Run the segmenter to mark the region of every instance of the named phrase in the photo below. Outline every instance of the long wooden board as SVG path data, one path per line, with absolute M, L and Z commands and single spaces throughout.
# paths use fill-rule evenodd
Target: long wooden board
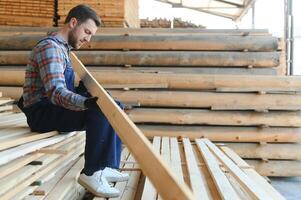
M 224 51 L 217 52 L 203 51 L 205 52 L 191 51 L 115 51 L 78 51 L 77 54 L 85 65 L 101 65 L 105 66 L 112 65 L 124 66 L 124 65 L 147 66 L 175 66 L 198 67 L 202 66 L 209 67 L 242 67 L 246 68 L 251 66 L 257 68 L 277 67 L 280 63 L 280 53 L 276 52 L 222 52 Z M 19 65 L 26 64 L 29 56 L 30 51 L 0 51 L 0 64 L 11 65 L 15 64 Z
M 88 45 L 84 45 L 81 49 L 108 50 L 121 50 L 125 49 L 134 50 L 184 50 L 215 51 L 221 50 L 230 51 L 241 51 L 245 50 L 252 51 L 276 51 L 278 46 L 278 40 L 276 37 L 266 36 L 229 36 L 213 35 L 191 36 L 147 36 L 109 35 L 97 35 L 93 37 Z M 14 37 L 14 40 L 11 40 L 11 36 L 0 36 L 0 49 L 15 50 L 27 50 L 32 49 L 37 42 L 45 36 L 45 34 L 38 35 L 19 35 Z
M 76 56 L 71 52 L 71 58 L 73 66 L 75 70 L 91 94 L 97 96 L 99 99 L 97 103 L 107 118 L 122 140 L 132 153 L 139 164 L 144 173 L 151 181 L 162 197 L 166 199 L 195 199 L 189 188 L 185 185 L 180 185 L 179 181 L 162 159 L 157 153 L 155 153 L 150 143 L 143 134 L 127 116 L 118 106 L 105 90 L 102 87 L 92 76 Z M 172 193 L 168 191 L 173 191 Z

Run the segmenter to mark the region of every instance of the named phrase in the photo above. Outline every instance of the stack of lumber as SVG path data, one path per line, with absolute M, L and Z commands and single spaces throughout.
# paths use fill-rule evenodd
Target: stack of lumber
M 84 132 L 59 133 L 55 131 L 42 134 L 31 132 L 27 125 L 24 113 L 14 113 L 11 105 L 7 106 L 13 100 L 8 98 L 0 97 L 0 185 L 1 183 L 0 196 L 0 200 L 13 199 L 57 199 L 48 197 L 53 188 L 57 187 L 57 182 L 64 180 L 63 177 L 68 176 L 68 174 L 73 173 L 71 178 L 75 179 L 79 172 L 83 166 L 83 159 L 81 155 L 84 150 L 85 141 L 85 136 Z M 84 194 L 84 189 L 76 185 L 76 187 L 70 188 L 65 188 L 65 193 L 59 194 L 66 199 L 74 200 L 80 193 Z M 77 166 L 77 174 L 75 174 L 69 169 L 74 169 Z M 78 161 L 80 164 L 75 165 Z
M 173 21 L 173 27 L 176 28 L 206 28 L 206 27 L 201 25 L 197 25 L 189 21 L 190 22 L 186 21 L 185 21 L 180 18 L 174 18 Z
M 140 27 L 143 28 L 171 28 L 171 21 L 167 19 L 156 18 L 152 20 L 149 20 L 148 18 L 146 19 L 141 19 L 140 22 Z
M 156 18 L 152 20 L 149 20 L 148 18 L 146 19 L 141 19 L 140 22 L 140 27 L 143 28 L 205 28 L 205 27 L 201 25 L 197 25 L 191 22 L 184 21 L 180 18 L 174 18 L 173 21 L 173 26 L 171 20 L 166 19 Z
M 27 126 L 24 114 L 7 112 L 8 113 L 1 113 L 0 128 L 0 181 L 1 185 L 0 194 L 0 199 L 21 199 L 30 194 L 37 197 L 33 199 L 49 199 L 48 194 L 55 186 L 58 181 L 65 175 L 69 173 L 69 169 L 79 160 L 84 160 L 79 156 L 84 152 L 85 136 L 84 132 L 75 132 L 60 134 L 55 131 L 42 134 L 31 132 Z M 74 199 L 73 197 L 78 195 L 78 191 L 84 191 L 79 187 L 69 188 L 68 196 L 72 196 L 65 199 Z
M 217 146 L 206 139 L 202 139 L 190 140 L 187 138 L 178 139 L 173 137 L 156 137 L 153 138 L 153 147 L 164 159 L 170 166 L 182 183 L 186 183 L 192 190 L 197 199 L 227 199 L 231 200 L 238 199 L 271 199 L 280 200 L 285 198 L 278 192 L 262 177 L 250 166 L 245 162 L 233 151 L 229 148 L 224 146 Z M 122 158 L 121 169 L 125 172 L 129 173 L 130 179 L 126 182 L 118 183 L 114 186 L 121 191 L 121 195 L 118 199 L 124 200 L 139 199 L 162 199 L 150 182 L 141 172 L 139 165 L 128 151 L 124 149 Z M 95 197 L 94 200 L 104 200 L 104 198 Z
M 169 73 L 209 73 L 232 74 L 285 74 L 286 68 L 283 58 L 283 46 L 281 41 L 277 38 L 272 36 L 265 30 L 216 30 L 194 29 L 120 29 L 100 29 L 90 44 L 84 47 L 78 52 L 78 56 L 86 66 L 94 66 L 111 67 L 130 66 L 140 71 L 151 71 L 156 72 L 161 71 Z M 0 45 L 0 50 L 9 50 L 0 52 L 0 65 L 25 65 L 30 50 L 40 38 L 44 37 L 45 33 L 41 33 L 36 30 L 35 34 L 32 34 L 33 30 L 29 30 L 30 33 L 22 32 L 22 34 L 16 29 L 5 29 L 1 32 Z M 11 40 L 11 34 L 15 35 L 15 39 Z
M 46 0 L 42 1 L 36 0 L 0 0 L 0 25 L 4 25 L 25 26 L 35 26 L 46 27 L 53 26 L 53 23 L 55 11 L 55 0 Z
M 116 98 L 127 104 L 129 117 L 138 125 L 147 137 L 162 136 L 187 137 L 192 139 L 206 137 L 215 142 L 222 142 L 234 149 L 264 176 L 301 176 L 301 159 L 299 155 L 301 136 L 301 121 L 299 120 L 301 104 L 300 87 L 300 77 L 276 76 L 270 74 L 280 73 L 285 67 L 281 61 L 281 48 L 278 39 L 268 34 L 267 30 L 210 30 L 178 29 L 173 30 L 155 29 L 101 29 L 93 39 L 91 43 L 76 53 L 92 73 L 95 78 Z M 0 58 L 1 68 L 0 79 L 1 91 L 12 98 L 18 98 L 21 93 L 27 56 L 37 40 L 42 37 L 42 33 L 28 34 L 24 32 L 11 41 L 7 35 L 13 30 L 7 29 L 0 34 Z M 277 149 L 286 149 L 281 152 Z
M 83 3 L 94 9 L 101 18 L 104 27 L 123 27 L 127 26 L 132 27 L 139 27 L 138 0 L 115 0 L 111 1 L 99 0 L 88 0 Z M 83 2 L 77 0 L 73 1 L 63 0 L 58 0 L 58 25 L 62 25 L 70 9 L 79 4 L 82 4 Z

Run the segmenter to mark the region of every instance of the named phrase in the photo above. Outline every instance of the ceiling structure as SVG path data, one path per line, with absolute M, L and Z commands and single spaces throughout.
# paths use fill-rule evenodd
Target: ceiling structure
M 228 18 L 234 21 L 238 21 L 246 14 L 248 10 L 252 7 L 256 0 L 155 0 L 157 1 L 167 3 L 172 5 L 172 7 L 177 8 L 186 8 L 218 16 Z

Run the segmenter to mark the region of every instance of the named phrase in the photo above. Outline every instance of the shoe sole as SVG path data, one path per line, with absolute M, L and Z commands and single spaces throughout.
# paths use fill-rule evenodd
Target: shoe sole
M 129 177 L 119 178 L 112 178 L 106 177 L 107 181 L 110 182 L 122 182 L 130 180 L 129 179 Z
M 85 188 L 90 192 L 96 196 L 101 197 L 110 198 L 119 197 L 120 195 L 121 194 L 104 193 L 100 193 L 96 191 L 88 185 L 83 181 L 80 179 L 78 179 L 78 183 Z

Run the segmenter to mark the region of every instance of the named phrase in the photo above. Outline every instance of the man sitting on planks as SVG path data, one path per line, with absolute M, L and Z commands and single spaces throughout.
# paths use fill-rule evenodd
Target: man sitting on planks
M 64 26 L 57 32 L 49 35 L 37 43 L 30 55 L 26 70 L 25 81 L 23 88 L 23 94 L 19 101 L 18 105 L 26 115 L 28 124 L 32 131 L 42 133 L 52 131 L 66 132 L 75 131 L 86 130 L 85 163 L 84 168 L 81 173 L 78 182 L 92 193 L 98 196 L 109 197 L 115 197 L 119 196 L 119 191 L 111 186 L 109 182 L 125 181 L 129 179 L 128 175 L 117 171 L 119 167 L 121 154 L 121 141 L 96 103 L 99 98 L 90 96 L 82 81 L 77 88 L 73 85 L 75 77 L 69 56 L 71 48 L 78 49 L 85 43 L 89 42 L 91 38 L 96 32 L 100 24 L 100 20 L 95 11 L 85 5 L 78 5 L 70 10 L 66 18 Z M 119 106 L 123 108 L 122 104 L 117 102 Z

